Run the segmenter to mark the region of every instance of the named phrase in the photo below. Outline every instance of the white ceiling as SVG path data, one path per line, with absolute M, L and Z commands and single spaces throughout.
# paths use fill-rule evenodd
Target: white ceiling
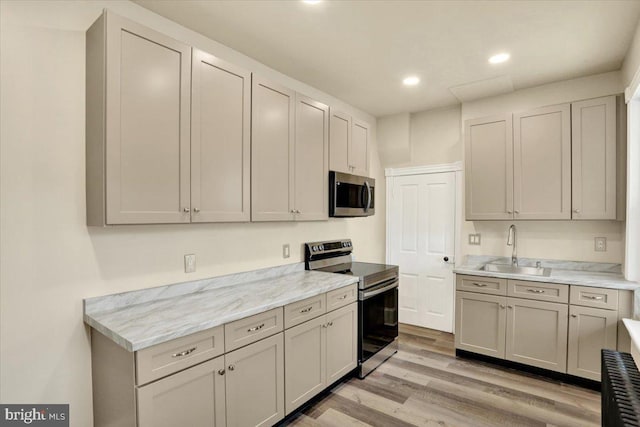
M 633 37 L 640 15 L 640 1 L 336 1 L 324 1 L 313 6 L 299 1 L 235 1 L 133 0 L 140 5 L 224 44 L 290 76 L 326 92 L 376 116 L 425 110 L 459 103 L 449 88 L 459 86 L 458 93 L 487 93 L 485 88 L 498 87 L 498 91 L 504 91 L 504 85 L 486 84 L 480 81 L 510 81 L 516 90 L 541 84 L 619 69 Z M 511 60 L 501 65 L 489 65 L 487 58 L 503 50 L 511 53 Z M 404 87 L 400 81 L 409 74 L 419 75 L 422 80 L 417 87 Z M 477 88 L 469 83 L 480 82 Z

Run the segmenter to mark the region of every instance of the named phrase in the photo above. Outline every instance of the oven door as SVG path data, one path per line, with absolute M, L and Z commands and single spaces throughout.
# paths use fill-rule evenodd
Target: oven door
M 398 279 L 385 282 L 372 288 L 360 291 L 359 306 L 359 359 L 361 364 L 372 357 L 377 353 L 388 345 L 394 342 L 398 336 Z

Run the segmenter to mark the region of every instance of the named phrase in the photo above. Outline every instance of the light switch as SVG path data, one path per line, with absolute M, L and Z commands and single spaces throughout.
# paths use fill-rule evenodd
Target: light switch
M 283 258 L 289 258 L 290 256 L 290 245 L 288 244 L 283 244 L 282 248 L 282 252 Z
M 188 254 L 184 256 L 184 263 L 185 273 L 191 273 L 196 271 L 196 255 L 194 254 Z
M 595 237 L 594 240 L 595 251 L 601 252 L 605 252 L 607 249 L 607 241 L 606 237 Z

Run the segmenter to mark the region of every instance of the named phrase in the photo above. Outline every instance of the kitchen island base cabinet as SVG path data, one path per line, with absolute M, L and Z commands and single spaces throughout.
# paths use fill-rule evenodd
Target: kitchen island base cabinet
M 222 427 L 226 426 L 225 415 L 225 382 L 224 375 L 220 374 L 224 368 L 224 357 L 220 356 L 214 359 L 144 386 L 137 389 L 138 413 L 138 427 L 157 427 L 194 426 Z
M 567 340 L 567 319 L 568 309 L 566 304 L 553 303 L 515 298 L 507 298 L 507 321 L 506 350 L 505 358 L 508 360 L 555 371 L 566 372 Z
M 595 308 L 576 306 L 571 306 L 570 312 L 569 325 L 568 366 L 567 373 L 599 381 L 601 380 L 601 349 L 616 349 L 618 313 L 615 311 Z
M 227 414 L 226 418 L 228 427 L 264 426 L 271 426 L 284 417 L 284 350 L 283 333 L 275 335 L 234 351 L 225 355 L 226 373 L 226 402 Z
M 456 297 L 455 348 L 498 358 L 505 358 L 505 351 L 506 313 L 505 314 L 506 297 L 457 291 Z

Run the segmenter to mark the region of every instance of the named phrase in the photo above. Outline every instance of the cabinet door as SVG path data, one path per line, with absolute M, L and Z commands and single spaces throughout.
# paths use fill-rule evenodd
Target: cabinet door
M 330 113 L 330 170 L 346 173 L 351 173 L 351 168 L 349 162 L 349 150 L 351 138 L 351 117 L 344 113 L 336 111 L 332 109 Z
M 163 223 L 190 222 L 190 156 L 189 139 L 191 51 L 190 47 L 138 24 L 107 12 L 106 61 L 106 224 Z
M 576 102 L 571 105 L 572 117 L 572 219 L 616 219 L 616 154 L 616 96 L 607 97 Z
M 325 332 L 326 322 L 326 315 L 318 318 L 308 321 L 285 331 L 284 335 L 285 355 L 285 378 L 286 414 L 289 414 L 320 392 L 326 387 L 326 336 Z
M 250 72 L 224 62 L 210 54 L 194 49 L 193 54 L 192 79 L 191 148 L 191 214 L 192 222 L 226 222 L 249 221 L 250 217 L 250 134 L 251 76 Z
M 256 221 L 285 221 L 294 219 L 293 208 L 291 197 L 293 186 L 294 120 L 295 92 L 283 86 L 272 83 L 254 75 L 253 79 L 252 102 L 251 187 L 251 220 Z
M 514 115 L 514 219 L 571 219 L 571 145 L 570 104 L 556 105 Z
M 564 304 L 544 302 L 517 298 L 507 298 L 506 359 L 559 372 L 566 372 L 568 306 Z
M 512 118 L 510 114 L 465 121 L 465 207 L 467 220 L 497 220 L 513 218 L 513 165 Z
M 298 94 L 296 100 L 295 172 L 293 205 L 296 211 L 295 220 L 323 220 L 328 219 L 328 195 L 329 133 L 329 111 L 328 106 Z
M 498 358 L 505 358 L 506 304 L 506 297 L 457 291 L 456 296 L 455 348 Z
M 364 176 L 368 176 L 369 169 L 368 164 L 368 155 L 370 132 L 370 125 L 367 123 L 353 119 L 352 124 L 351 144 L 349 150 L 349 163 L 353 174 Z
M 283 332 L 226 354 L 225 361 L 227 366 L 226 381 L 227 427 L 271 426 L 284 417 L 284 363 Z
M 570 306 L 569 333 L 568 358 L 568 373 L 574 375 L 600 381 L 601 377 L 601 349 L 616 349 L 617 341 L 617 311 L 577 306 Z
M 224 370 L 224 356 L 216 358 L 144 386 L 137 388 L 138 427 L 212 426 L 225 427 L 225 376 L 217 371 Z
M 357 366 L 357 328 L 358 324 L 357 313 L 357 303 L 353 303 L 345 307 L 331 312 L 326 315 L 327 324 L 326 333 L 326 365 L 327 377 L 326 384 L 329 385 L 336 381 L 349 372 Z

